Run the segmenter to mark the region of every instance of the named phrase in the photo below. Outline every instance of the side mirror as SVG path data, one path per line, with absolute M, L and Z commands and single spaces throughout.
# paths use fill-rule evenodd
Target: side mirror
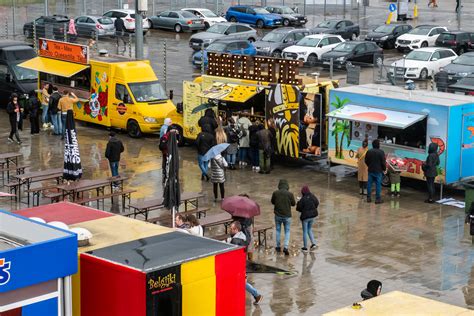
M 319 45 L 316 47 L 321 48 L 323 47 L 323 44 L 317 44 Z
M 229 35 L 229 32 L 227 31 L 224 32 L 225 35 Z
M 284 43 L 288 43 L 290 41 L 288 39 L 284 39 L 283 42 Z
M 7 73 L 5 76 L 5 78 L 6 82 L 11 83 L 12 81 L 12 79 L 11 74 Z

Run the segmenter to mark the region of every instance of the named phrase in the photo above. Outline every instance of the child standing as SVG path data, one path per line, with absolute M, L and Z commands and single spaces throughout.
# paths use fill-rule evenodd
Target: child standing
M 393 168 L 389 167 L 388 170 L 389 177 L 391 184 L 391 196 L 394 197 L 400 197 L 400 188 L 401 180 L 400 173 L 402 172 L 396 171 Z

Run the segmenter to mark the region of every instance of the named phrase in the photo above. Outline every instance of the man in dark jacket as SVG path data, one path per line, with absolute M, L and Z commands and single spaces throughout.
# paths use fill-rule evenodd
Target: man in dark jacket
M 218 126 L 218 125 L 214 111 L 210 108 L 209 108 L 205 110 L 205 115 L 199 119 L 198 124 L 200 128 L 201 126 L 201 130 L 204 130 L 204 128 L 215 136 L 215 130 Z
M 386 169 L 386 164 L 385 155 L 384 151 L 380 149 L 380 141 L 376 138 L 372 143 L 372 149 L 368 150 L 365 157 L 365 162 L 368 168 L 368 173 L 367 196 L 367 202 L 371 202 L 372 183 L 375 182 L 376 190 L 376 198 L 375 203 L 378 204 L 383 203 L 381 196 L 381 187 L 383 175 Z
M 124 147 L 121 141 L 117 138 L 115 133 L 114 132 L 110 132 L 109 136 L 109 140 L 106 147 L 105 156 L 109 161 L 110 168 L 112 173 L 112 177 L 116 177 L 119 176 L 119 165 L 121 153 L 124 151 Z
M 116 33 L 117 49 L 118 50 L 120 45 L 119 44 L 120 40 L 123 44 L 123 49 L 122 53 L 124 53 L 126 49 L 126 43 L 124 37 L 126 30 L 124 22 L 122 18 L 116 18 L 114 22 L 115 32 Z
M 249 137 L 250 155 L 252 166 L 252 170 L 255 171 L 259 171 L 259 143 L 258 134 L 257 134 L 259 130 L 264 128 L 263 124 L 259 124 L 255 121 L 249 128 Z
M 382 288 L 382 284 L 380 281 L 376 280 L 372 280 L 368 282 L 367 286 L 368 287 L 361 292 L 361 296 L 363 299 L 364 300 L 370 299 L 374 297 L 379 296 L 381 293 Z
M 271 130 L 263 128 L 265 129 L 260 129 L 257 133 L 258 138 L 259 142 L 259 162 L 260 169 L 259 173 L 265 174 L 269 174 L 271 170 L 271 157 L 273 153 L 272 135 Z
M 209 177 L 207 173 L 208 171 L 208 161 L 203 161 L 204 155 L 216 144 L 216 140 L 214 136 L 208 129 L 209 128 L 206 124 L 202 130 L 202 132 L 197 135 L 196 142 L 198 154 L 198 164 L 202 174 L 201 176 L 201 180 L 209 181 Z
M 58 115 L 59 109 L 58 107 L 59 103 L 60 98 L 61 100 L 61 95 L 58 91 L 58 87 L 53 87 L 53 93 L 50 95 L 49 102 L 48 110 L 50 113 L 51 120 L 53 124 L 54 128 L 53 135 L 62 135 L 61 114 L 59 113 Z
M 281 251 L 280 243 L 281 227 L 282 223 L 284 226 L 285 233 L 284 244 L 284 250 L 285 255 L 289 255 L 288 247 L 289 243 L 290 236 L 291 216 L 291 207 L 296 205 L 294 196 L 289 190 L 289 186 L 287 180 L 281 179 L 278 185 L 278 190 L 274 191 L 272 195 L 271 202 L 274 206 L 275 221 L 276 227 L 276 251 L 279 252 Z
M 30 126 L 31 134 L 39 134 L 39 111 L 41 107 L 41 104 L 38 99 L 35 91 L 31 91 L 29 95 L 28 104 L 28 112 L 30 120 Z
M 430 143 L 428 150 L 428 155 L 425 162 L 422 166 L 426 180 L 428 192 L 428 199 L 424 203 L 434 203 L 435 187 L 435 179 L 437 175 L 437 167 L 440 163 L 439 157 L 437 151 L 438 153 L 438 145 L 435 143 Z

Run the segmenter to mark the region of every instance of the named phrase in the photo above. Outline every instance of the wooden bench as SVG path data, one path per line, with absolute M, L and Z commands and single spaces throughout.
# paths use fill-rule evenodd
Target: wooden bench
M 163 208 L 163 200 L 164 199 L 160 198 L 159 199 L 147 200 L 133 204 L 129 203 L 129 209 L 133 210 L 131 211 L 124 216 L 129 216 L 133 215 L 135 219 L 137 215 L 144 215 L 146 221 L 148 218 L 148 213 L 153 210 L 157 210 Z
M 157 224 L 155 223 L 159 222 L 167 224 L 172 227 L 171 222 L 173 219 L 171 214 L 164 214 L 153 218 L 147 219 L 147 222 Z M 197 214 L 199 219 L 203 214 L 205 216 L 209 208 L 206 208 L 202 207 L 200 208 L 191 210 L 184 212 L 179 212 L 175 214 L 180 214 L 184 216 L 192 215 Z
M 39 204 L 41 193 L 45 192 L 43 191 L 53 190 L 53 189 L 57 192 L 53 192 L 55 193 L 58 192 L 56 187 L 58 186 L 55 184 L 56 185 L 39 186 L 41 187 L 32 188 L 28 190 L 24 191 L 28 194 L 30 194 L 30 192 L 33 196 L 33 206 L 38 206 Z M 36 204 L 35 202 L 36 199 Z
M 63 197 L 63 193 L 61 192 L 48 192 L 43 194 L 43 197 L 48 198 L 50 199 L 50 203 L 55 203 L 59 202 L 62 198 Z
M 15 194 L 15 201 L 17 201 L 19 197 L 18 196 L 18 191 L 19 185 L 20 185 L 18 180 L 13 180 L 3 185 L 6 186 L 8 188 L 8 192 L 11 194 Z
M 129 189 L 125 190 L 122 190 L 113 192 L 109 194 L 94 196 L 87 198 L 83 198 L 75 201 L 75 203 L 82 205 L 84 205 L 88 203 L 96 201 L 97 202 L 97 206 L 98 210 L 100 207 L 100 203 L 102 200 L 102 205 L 105 209 L 104 200 L 110 198 L 112 202 L 112 198 L 116 196 L 120 196 L 122 199 L 122 209 L 126 209 L 126 203 L 127 199 L 129 204 L 130 203 L 131 195 L 132 193 L 137 192 L 137 190 Z
M 16 175 L 24 174 L 25 170 L 25 169 L 29 167 L 29 165 L 25 165 L 23 166 L 17 166 L 6 168 L 7 167 L 2 167 L 0 168 L 0 172 L 2 175 L 2 184 L 6 183 L 5 182 L 5 178 L 4 174 L 5 172 L 16 171 Z M 7 179 L 8 182 L 11 179 Z
M 271 224 L 255 224 L 253 228 L 253 234 L 257 233 L 258 239 L 258 245 L 260 246 L 264 246 L 266 249 L 267 241 L 267 231 L 273 229 L 273 225 Z

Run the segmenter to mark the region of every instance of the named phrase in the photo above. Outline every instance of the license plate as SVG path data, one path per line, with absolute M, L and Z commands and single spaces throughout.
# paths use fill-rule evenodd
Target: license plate
M 201 24 L 201 22 L 199 21 L 194 21 L 193 24 Z
M 192 43 L 193 46 L 202 46 L 198 43 Z

